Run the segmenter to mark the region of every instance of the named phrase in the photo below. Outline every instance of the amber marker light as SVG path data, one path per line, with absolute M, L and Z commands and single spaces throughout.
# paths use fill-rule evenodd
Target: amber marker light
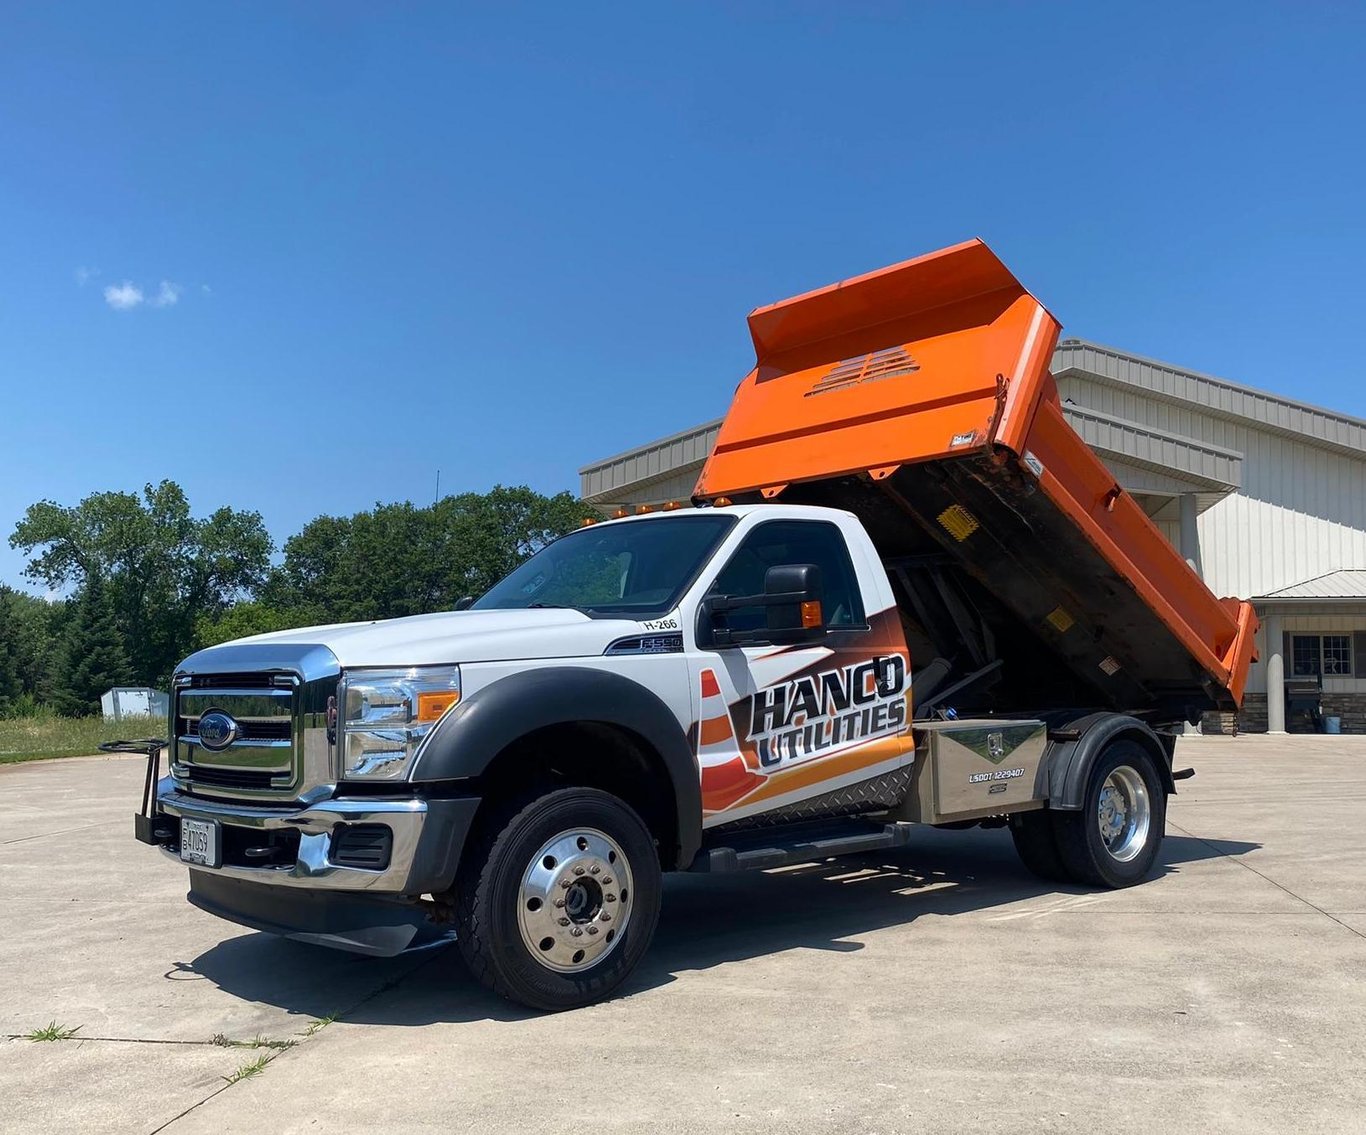
M 612 519 L 619 519 L 624 518 L 630 515 L 627 509 L 623 507 L 615 510 L 612 514 Z
M 674 511 L 684 507 L 680 501 L 668 501 L 663 507 L 663 511 Z
M 805 628 L 817 628 L 823 626 L 823 617 L 821 603 L 817 601 L 805 601 L 800 604 L 802 625 Z
M 642 515 L 650 513 L 654 511 L 653 507 L 649 505 L 643 504 L 636 507 L 636 515 Z
M 731 499 L 721 495 L 713 500 L 713 507 L 727 507 L 733 504 Z
M 440 692 L 422 692 L 418 694 L 416 720 L 420 723 L 427 723 L 434 722 L 461 699 L 458 691 L 442 691 Z

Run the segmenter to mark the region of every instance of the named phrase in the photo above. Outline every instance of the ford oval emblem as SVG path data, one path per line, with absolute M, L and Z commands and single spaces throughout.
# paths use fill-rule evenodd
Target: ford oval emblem
M 202 715 L 198 724 L 198 735 L 200 743 L 207 751 L 218 752 L 225 750 L 239 737 L 240 728 L 237 722 L 229 715 L 221 711 L 215 710 Z

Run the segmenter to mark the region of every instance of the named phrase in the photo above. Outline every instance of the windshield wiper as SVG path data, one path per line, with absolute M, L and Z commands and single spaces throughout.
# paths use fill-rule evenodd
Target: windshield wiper
M 581 610 L 583 609 L 573 605 L 565 604 L 536 602 L 527 605 L 527 609 L 564 609 Z

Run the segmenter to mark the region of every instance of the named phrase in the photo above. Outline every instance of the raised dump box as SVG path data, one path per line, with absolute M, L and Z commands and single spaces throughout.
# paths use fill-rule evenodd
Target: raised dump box
M 1048 366 L 1061 326 L 982 241 L 975 240 L 754 311 L 749 318 L 757 365 L 740 385 L 694 493 L 699 501 L 773 499 L 846 508 L 861 517 L 896 585 L 914 663 L 942 657 L 950 663 L 949 685 L 973 674 L 953 703 L 967 712 L 1105 705 L 1162 720 L 1194 719 L 1205 708 L 1239 703 L 1254 652 L 1255 614 L 1248 602 L 1216 598 L 1065 420 Z

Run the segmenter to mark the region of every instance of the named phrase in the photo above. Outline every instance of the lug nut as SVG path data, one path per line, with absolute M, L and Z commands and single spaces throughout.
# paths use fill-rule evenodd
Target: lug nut
M 563 889 L 568 889 L 571 885 L 571 881 L 567 879 L 560 879 L 559 886 Z
M 577 937 L 582 936 L 583 930 L 579 927 L 573 927 L 570 931 L 571 936 Z
M 611 914 L 604 912 L 599 915 L 599 920 L 603 922 L 607 922 L 611 920 Z
M 566 917 L 562 917 L 557 920 L 559 925 L 564 926 L 568 926 L 570 923 L 570 919 Z
M 594 865 L 589 868 L 590 873 L 595 875 L 600 873 L 600 868 L 598 865 Z
M 565 907 L 566 903 L 564 899 L 555 900 L 554 906 L 558 908 L 562 908 Z
M 613 881 L 610 875 L 604 875 L 601 881 L 603 884 L 610 885 Z
M 605 901 L 610 902 L 616 902 L 616 895 L 613 893 L 609 893 L 604 896 Z
M 589 935 L 595 935 L 599 932 L 598 927 L 594 926 L 590 926 L 586 929 Z
M 573 869 L 575 875 L 580 876 L 584 874 L 585 869 L 581 866 L 577 866 Z

